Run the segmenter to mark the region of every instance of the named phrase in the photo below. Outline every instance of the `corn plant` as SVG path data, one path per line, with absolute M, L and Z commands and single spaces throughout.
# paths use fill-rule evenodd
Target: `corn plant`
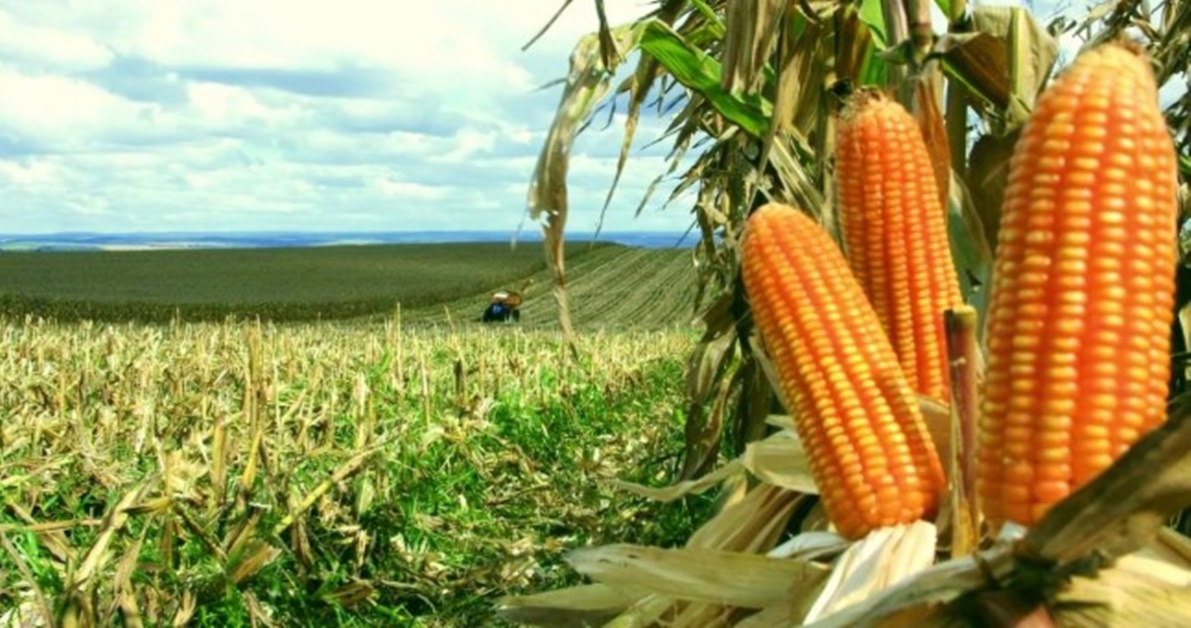
M 836 131 L 852 91 L 876 87 L 890 92 L 917 120 L 933 166 L 962 297 L 984 315 L 1010 154 L 1038 97 L 1060 65 L 1058 38 L 1082 39 L 1084 50 L 1126 34 L 1140 39 L 1154 63 L 1156 86 L 1176 89 L 1191 61 L 1191 2 L 1169 1 L 1153 7 L 1134 1 L 1101 6 L 1078 19 L 1062 11 L 1045 23 L 1028 8 L 972 5 L 962 0 L 935 3 L 948 22 L 945 34 L 932 31 L 929 2 L 886 0 L 792 3 L 756 0 L 695 2 L 663 1 L 635 22 L 615 26 L 603 21 L 576 45 L 558 112 L 541 153 L 528 196 L 532 215 L 546 219 L 548 257 L 552 261 L 564 330 L 568 320 L 561 234 L 566 224 L 566 155 L 573 138 L 598 108 L 625 105 L 624 141 L 605 210 L 613 197 L 640 119 L 650 106 L 669 122 L 664 138 L 671 141 L 669 164 L 654 183 L 674 174 L 680 178 L 670 200 L 691 189 L 698 194 L 690 212 L 702 242 L 696 249 L 699 272 L 697 299 L 706 334 L 692 351 L 689 381 L 690 448 L 684 479 L 706 471 L 724 435 L 737 451 L 764 432 L 763 421 L 772 404 L 771 388 L 752 357 L 747 340 L 753 332 L 740 280 L 740 244 L 745 221 L 752 210 L 769 201 L 787 202 L 811 214 L 839 241 L 847 190 L 837 184 L 842 153 Z M 1176 91 L 1163 112 L 1177 147 L 1182 215 L 1190 208 L 1191 94 Z M 615 86 L 612 79 L 634 52 L 638 64 Z M 726 421 L 708 421 L 708 405 L 726 407 Z M 691 153 L 699 154 L 690 168 L 679 174 L 679 164 Z M 1185 293 L 1178 305 L 1191 301 L 1191 280 Z M 652 185 L 636 210 L 640 212 L 652 195 Z M 1176 348 L 1186 344 L 1179 333 Z
M 581 608 L 645 625 L 845 625 L 886 620 L 917 625 L 950 625 L 980 616 L 1004 626 L 1024 621 L 1129 624 L 1152 612 L 1169 624 L 1187 615 L 1190 542 L 1162 526 L 1191 500 L 1184 477 L 1191 467 L 1189 420 L 1178 360 L 1191 291 L 1175 250 L 1176 228 L 1191 207 L 1187 92 L 1169 92 L 1160 110 L 1159 90 L 1184 79 L 1191 56 L 1191 10 L 1186 2 L 1106 4 L 1077 21 L 1062 14 L 1044 26 L 1030 9 L 937 2 L 948 31 L 935 33 L 926 1 L 756 2 L 663 2 L 645 18 L 617 28 L 604 23 L 577 47 L 566 92 L 531 186 L 531 210 L 548 215 L 547 230 L 561 231 L 565 220 L 565 154 L 570 131 L 602 101 L 616 65 L 633 49 L 641 60 L 615 92 L 628 94 L 622 169 L 644 102 L 653 94 L 673 140 L 671 172 L 689 150 L 702 150 L 676 190 L 694 189 L 706 331 L 688 363 L 687 460 L 679 483 L 667 491 L 632 489 L 663 500 L 722 486 L 726 504 L 681 548 L 608 547 L 574 554 L 571 564 L 597 581 L 593 585 L 505 601 L 511 618 L 550 618 L 548 610 Z M 925 464 L 937 450 L 947 477 L 931 497 Z M 858 112 L 886 100 L 887 116 L 858 131 Z M 1062 37 L 1084 39 L 1076 60 L 1058 58 Z M 565 310 L 563 267 L 555 263 L 556 291 Z M 1116 604 L 1101 603 L 1110 587 L 1124 588 Z M 726 439 L 735 458 L 723 465 L 717 455 Z M 916 382 L 917 404 L 904 402 L 910 379 Z

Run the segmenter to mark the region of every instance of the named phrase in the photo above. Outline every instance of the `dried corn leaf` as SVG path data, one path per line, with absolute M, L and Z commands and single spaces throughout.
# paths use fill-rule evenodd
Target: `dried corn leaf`
M 987 134 L 980 136 L 971 149 L 965 182 L 970 191 L 974 210 L 980 222 L 990 248 L 995 250 L 999 229 L 1002 202 L 1005 189 L 1008 183 L 1009 162 L 1021 130 L 1016 130 L 1007 135 L 1001 136 Z
M 1038 562 L 1018 563 L 1013 553 L 1023 530 L 1011 526 L 1004 529 L 997 544 L 979 555 L 959 558 L 933 566 L 861 602 L 809 624 L 816 627 L 832 626 L 926 625 L 959 625 L 958 608 L 947 606 L 964 594 L 999 589 L 994 581 L 1036 592 L 1035 577 L 1026 574 L 1038 570 Z M 1170 562 L 1138 555 L 1126 555 L 1118 558 L 1114 567 L 1098 571 L 1095 577 L 1084 575 L 1074 577 L 1068 586 L 1060 588 L 1050 604 L 1050 611 L 1062 625 L 1175 625 L 1191 611 L 1191 570 Z
M 614 177 L 605 198 L 596 232 L 597 237 L 602 229 L 604 218 L 624 170 L 630 148 L 636 132 L 642 106 L 655 81 L 660 75 L 658 62 L 654 58 L 642 57 L 629 83 L 630 100 L 624 126 L 624 131 Z M 656 18 L 664 23 L 672 25 L 681 5 L 675 3 L 661 7 Z M 601 48 L 616 48 L 601 9 Z M 613 61 L 605 56 L 604 65 L 609 68 L 613 65 Z M 644 206 L 644 200 L 635 213 L 639 216 Z M 677 167 L 677 159 L 672 164 L 672 169 Z
M 685 376 L 687 398 L 701 404 L 710 399 L 718 381 L 722 378 L 735 353 L 736 336 L 732 320 L 725 309 L 731 304 L 730 300 L 721 299 L 708 312 L 706 316 L 716 312 L 721 312 L 719 316 L 707 321 L 708 330 L 688 358 Z
M 763 339 L 757 334 L 753 334 L 748 338 L 754 360 L 758 363 L 769 382 L 774 393 L 782 407 L 788 410 L 792 407 L 786 398 L 781 385 L 781 379 L 765 348 Z
M 173 502 L 172 498 L 168 496 L 159 496 L 137 504 L 132 505 L 125 509 L 125 513 L 129 515 L 154 515 L 163 513 L 171 509 Z
M 762 608 L 781 600 L 793 584 L 797 583 L 808 588 L 816 586 L 828 577 L 826 568 L 812 563 L 789 559 L 777 559 L 751 554 L 702 548 L 694 549 L 666 549 L 629 545 L 612 545 L 598 548 L 579 550 L 569 555 L 568 560 L 576 570 L 614 588 L 626 587 L 632 590 L 643 589 L 675 599 L 754 608 Z
M 664 619 L 664 625 L 668 628 L 703 628 L 713 626 L 729 626 L 734 625 L 733 618 L 743 612 L 739 608 L 717 604 L 699 603 L 684 603 L 679 605 L 675 614 Z
M 810 21 L 792 2 L 785 5 L 784 27 L 778 31 L 777 78 L 774 99 L 773 122 L 764 138 L 761 155 L 761 163 L 767 162 L 775 141 L 795 142 L 803 146 L 808 146 L 808 137 L 818 123 L 825 67 L 820 61 L 819 53 L 824 40 L 822 24 Z
M 538 220 L 545 214 L 546 222 L 543 226 L 545 250 L 554 275 L 553 291 L 558 305 L 560 325 L 571 347 L 575 351 L 575 338 L 566 291 L 563 236 L 568 212 L 568 191 L 566 182 L 570 151 L 580 126 L 588 117 L 608 91 L 609 83 L 615 69 L 604 65 L 599 33 L 591 33 L 582 38 L 572 52 L 568 77 L 555 117 L 539 156 L 528 192 L 528 205 L 531 219 Z M 618 27 L 608 32 L 619 53 L 615 58 L 622 59 L 635 47 L 646 22 Z
M 365 580 L 353 579 L 335 590 L 322 596 L 323 600 L 333 605 L 348 608 L 352 608 L 365 603 L 373 597 L 375 589 L 371 582 Z
M 763 439 L 768 432 L 766 428 L 766 420 L 772 408 L 771 401 L 773 395 L 771 386 L 767 378 L 755 361 L 749 360 L 741 363 L 734 374 L 733 383 L 737 391 L 734 410 L 735 422 L 732 437 L 733 451 L 743 452 L 749 443 Z
M 686 478 L 701 474 L 715 462 L 718 456 L 724 417 L 727 409 L 729 397 L 736 387 L 741 371 L 738 370 L 732 377 L 719 377 L 719 391 L 715 398 L 710 413 L 703 413 L 703 403 L 695 401 L 693 397 L 687 397 L 693 401 L 688 407 L 692 412 L 688 417 L 684 431 L 686 447 L 686 455 L 681 477 Z
M 113 580 L 113 588 L 117 590 L 132 590 L 132 577 L 139 564 L 140 552 L 145 540 L 148 531 L 146 527 L 141 533 L 137 540 L 126 550 L 117 565 L 116 571 Z
M 808 139 L 823 131 L 819 126 L 833 115 L 825 95 L 827 85 L 833 77 L 830 59 L 834 46 L 827 20 L 834 20 L 833 15 L 839 5 L 832 3 L 815 3 L 820 9 L 812 15 L 807 14 L 805 5 L 790 11 L 786 36 L 789 43 L 791 57 L 786 63 L 797 68 L 795 72 L 784 71 L 779 88 L 791 90 L 788 96 L 792 100 L 789 119 L 784 118 L 778 119 L 784 129 L 797 131 L 798 135 Z M 819 162 L 819 176 L 823 174 L 822 168 L 823 164 Z M 830 189 L 825 180 L 822 189 Z M 817 154 L 831 154 L 828 150 Z M 820 135 L 820 141 L 829 139 Z
M 229 563 L 228 576 L 232 583 L 237 584 L 249 578 L 274 561 L 281 554 L 280 550 L 259 539 L 253 538 L 245 543 L 237 554 L 229 557 Z
M 1191 587 L 1191 569 L 1162 560 L 1147 558 L 1135 554 L 1120 557 L 1113 565 L 1112 569 L 1106 569 L 1100 573 L 1109 573 L 1109 579 L 1118 575 L 1137 575 L 1144 576 L 1154 581 L 1179 587 Z M 1058 598 L 1063 599 L 1062 594 Z
M 747 498 L 750 494 L 750 481 L 746 474 L 741 473 L 730 477 L 725 480 L 722 487 L 713 504 L 713 511 L 716 516 L 736 506 Z
M 686 547 L 717 549 L 755 553 L 765 552 L 774 547 L 788 522 L 799 494 L 767 484 L 760 484 L 749 490 L 741 500 L 723 509 L 697 529 L 688 540 Z
M 668 614 L 672 615 L 676 606 L 683 604 L 665 596 L 650 594 L 643 597 L 619 615 L 605 624 L 603 628 L 641 628 L 652 627 L 660 623 L 667 624 L 669 620 L 663 621 L 658 620 Z
M 265 628 L 274 628 L 279 625 L 271 619 L 271 615 L 251 591 L 244 591 L 243 596 L 252 621 L 253 628 L 257 628 L 257 626 L 262 626 Z
M 643 497 L 667 503 L 691 494 L 698 494 L 719 485 L 725 480 L 743 471 L 745 467 L 741 459 L 732 461 L 716 470 L 693 480 L 686 480 L 664 488 L 656 488 L 620 480 L 611 481 L 613 485 Z
M 1151 560 L 1124 556 L 1115 568 L 1100 571 L 1095 577 L 1074 577 L 1068 587 L 1059 593 L 1052 609 L 1063 623 L 1072 625 L 1125 626 L 1184 626 L 1191 615 L 1191 572 Z
M 726 12 L 726 33 L 724 40 L 722 85 L 728 92 L 756 93 L 766 81 L 764 73 L 776 41 L 777 30 L 781 22 L 787 3 L 780 0 L 738 0 L 727 5 Z
M 182 599 L 172 621 L 173 626 L 179 628 L 187 625 L 197 609 L 197 599 L 193 592 L 189 590 L 185 590 L 182 594 Z
M 726 505 L 691 535 L 686 546 L 688 550 L 722 550 L 742 553 L 746 555 L 763 553 L 772 548 L 785 531 L 800 494 L 766 484 L 759 484 L 746 492 L 742 497 Z M 642 598 L 609 625 L 621 628 L 650 625 L 663 615 L 681 610 L 684 603 L 666 595 L 652 594 Z
M 784 188 L 784 192 L 789 195 L 788 201 L 814 217 L 832 237 L 838 240 L 838 221 L 832 207 L 826 202 L 822 193 L 805 165 L 799 159 L 792 147 L 797 141 L 792 130 L 781 133 L 784 139 L 774 142 L 767 161 L 772 166 Z M 803 146 L 804 151 L 811 152 Z
M 142 620 L 140 611 L 138 607 L 136 596 L 130 589 L 120 589 L 116 594 L 116 603 L 120 611 L 123 621 L 123 625 L 129 628 L 140 628 L 145 624 Z
M 248 516 L 242 518 L 234 524 L 225 536 L 222 546 L 227 555 L 233 555 L 238 553 L 246 542 L 253 537 L 263 510 L 255 509 Z
M 841 553 L 854 543 L 834 532 L 822 531 L 810 531 L 797 534 L 768 552 L 767 556 L 778 558 L 794 558 L 804 560 L 816 559 L 824 556 Z
M 745 468 L 766 483 L 806 494 L 817 494 L 818 490 L 809 466 L 807 455 L 796 433 L 790 430 L 783 430 L 773 434 L 766 439 L 749 444 L 740 460 Z
M 797 601 L 794 595 L 788 595 L 786 598 L 776 604 L 767 607 L 735 624 L 735 628 L 774 628 L 778 626 L 791 626 L 795 625 L 791 618 L 797 613 Z
M 939 202 L 939 211 L 945 214 L 949 193 L 951 166 L 951 148 L 942 111 L 943 77 L 937 66 L 932 65 L 915 81 L 914 89 L 915 106 L 913 112 L 918 124 L 933 165 Z
M 1150 543 L 1130 556 L 1144 557 L 1159 560 L 1167 564 L 1186 569 L 1191 569 L 1191 539 L 1169 528 L 1162 528 Z
M 974 555 L 955 559 L 935 565 L 856 604 L 807 625 L 816 628 L 849 628 L 861 626 L 881 626 L 885 619 L 906 613 L 915 614 L 952 602 L 962 596 L 988 585 L 988 573 L 1004 573 L 1013 566 L 1009 543 L 1004 543 L 980 554 L 981 561 Z
M 62 530 L 72 528 L 80 522 L 54 522 L 38 523 L 29 512 L 14 502 L 7 502 L 7 506 L 19 518 L 28 524 L 27 529 L 35 533 L 41 543 L 54 557 L 59 563 L 66 564 L 75 560 L 75 553 Z
M 156 477 L 152 477 L 139 485 L 127 492 L 105 516 L 103 527 L 77 571 L 72 574 L 68 588 L 82 589 L 90 578 L 94 576 L 108 560 L 107 551 L 116 534 L 124 525 L 128 518 L 125 510 L 142 498 L 149 486 L 157 482 Z
M 796 427 L 792 417 L 784 414 L 768 414 L 765 420 L 765 424 L 785 430 L 796 430 Z
M 735 578 L 734 566 L 758 564 L 765 574 L 777 570 L 810 579 L 825 577 L 826 569 L 808 563 L 757 556 L 773 547 L 785 530 L 799 494 L 761 483 L 726 505 L 691 535 L 684 550 L 665 550 L 627 546 L 610 546 L 574 552 L 569 559 L 578 571 L 587 573 L 615 590 L 615 595 L 606 589 L 577 587 L 556 592 L 502 599 L 500 613 L 510 618 L 524 618 L 543 625 L 558 625 L 587 618 L 599 618 L 618 609 L 624 610 L 605 626 L 649 626 L 664 615 L 683 611 L 683 600 L 700 599 L 717 605 L 724 600 L 717 578 Z M 723 556 L 723 561 L 709 574 L 705 560 L 707 556 Z M 755 601 L 762 593 L 746 591 L 735 593 Z M 691 580 L 697 583 L 693 593 L 703 598 L 693 598 L 688 585 Z M 705 563 L 693 570 L 686 567 L 692 563 Z M 786 584 L 798 580 L 791 575 Z
M 210 507 L 212 513 L 218 508 L 223 506 L 227 498 L 228 476 L 228 459 L 230 455 L 227 444 L 227 427 L 223 413 L 216 412 L 212 418 L 214 424 L 212 430 L 211 473 L 212 490 L 215 499 L 211 500 Z
M 972 32 L 947 34 L 936 44 L 936 53 L 942 57 L 944 69 L 950 78 L 963 84 L 970 93 L 977 95 L 996 110 L 996 115 L 987 119 L 999 133 L 1018 127 L 1028 117 L 1036 98 L 1049 76 L 1058 55 L 1058 43 L 1035 19 L 1029 10 L 1023 7 L 978 6 L 971 13 Z
M 640 591 L 613 588 L 604 584 L 595 583 L 518 597 L 505 597 L 497 601 L 497 611 L 504 619 L 520 623 L 544 626 L 602 625 L 623 611 L 644 593 Z
M 912 524 L 880 528 L 868 534 L 865 538 L 849 547 L 837 560 L 822 592 L 805 617 L 805 622 L 812 622 L 855 604 L 904 580 L 908 577 L 931 566 L 934 561 L 937 530 L 933 524 L 923 521 L 919 521 Z
M 336 485 L 359 471 L 367 460 L 381 450 L 382 443 L 375 447 L 358 453 L 343 463 L 326 479 L 318 485 L 293 508 L 273 529 L 273 535 L 279 535 L 291 526 L 296 519 Z

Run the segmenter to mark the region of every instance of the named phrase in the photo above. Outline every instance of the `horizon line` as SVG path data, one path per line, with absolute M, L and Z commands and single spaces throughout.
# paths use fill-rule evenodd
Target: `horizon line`
M 85 231 L 81 230 L 61 231 L 0 233 L 0 238 L 22 238 L 44 236 L 111 236 L 134 235 L 146 236 L 161 235 L 246 235 L 267 234 L 336 235 L 437 234 L 494 234 L 542 237 L 542 233 L 538 230 L 466 229 L 437 229 L 369 231 L 301 230 L 258 229 L 254 230 L 163 230 L 137 231 Z M 565 230 L 567 235 L 650 234 L 663 235 L 688 234 L 689 230 L 670 230 L 641 229 L 637 230 L 598 230 L 585 231 Z

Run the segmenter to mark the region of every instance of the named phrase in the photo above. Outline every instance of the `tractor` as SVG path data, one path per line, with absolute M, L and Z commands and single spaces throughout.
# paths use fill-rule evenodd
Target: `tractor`
M 493 294 L 490 303 L 483 313 L 481 319 L 484 323 L 497 322 L 520 322 L 520 306 L 523 300 L 519 292 L 499 291 Z

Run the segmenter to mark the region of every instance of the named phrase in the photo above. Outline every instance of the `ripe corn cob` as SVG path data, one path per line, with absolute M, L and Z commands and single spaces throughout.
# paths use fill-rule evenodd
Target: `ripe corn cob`
M 1158 104 L 1156 84 L 1146 58 L 1134 47 L 1112 43 L 1082 54 L 1041 96 L 1011 158 L 992 287 L 987 336 L 988 359 L 981 411 L 977 487 L 985 517 L 994 525 L 1009 521 L 1032 526 L 1054 504 L 1099 474 L 1140 437 L 1162 423 L 1167 392 L 1176 253 L 1176 156 Z
M 943 312 L 963 304 L 949 246 L 944 207 L 940 206 L 936 176 L 919 125 L 901 105 L 875 90 L 859 91 L 837 125 L 836 172 L 841 228 L 849 264 L 872 304 L 916 392 L 946 403 L 950 395 Z
M 809 462 L 827 514 L 843 536 L 858 539 L 874 528 L 911 522 L 935 514 L 944 479 L 940 462 L 909 383 L 876 316 L 833 240 L 810 218 L 788 205 L 769 204 L 756 211 L 749 219 L 742 250 L 742 275 L 755 321 L 778 374 L 783 395 L 809 457 Z

